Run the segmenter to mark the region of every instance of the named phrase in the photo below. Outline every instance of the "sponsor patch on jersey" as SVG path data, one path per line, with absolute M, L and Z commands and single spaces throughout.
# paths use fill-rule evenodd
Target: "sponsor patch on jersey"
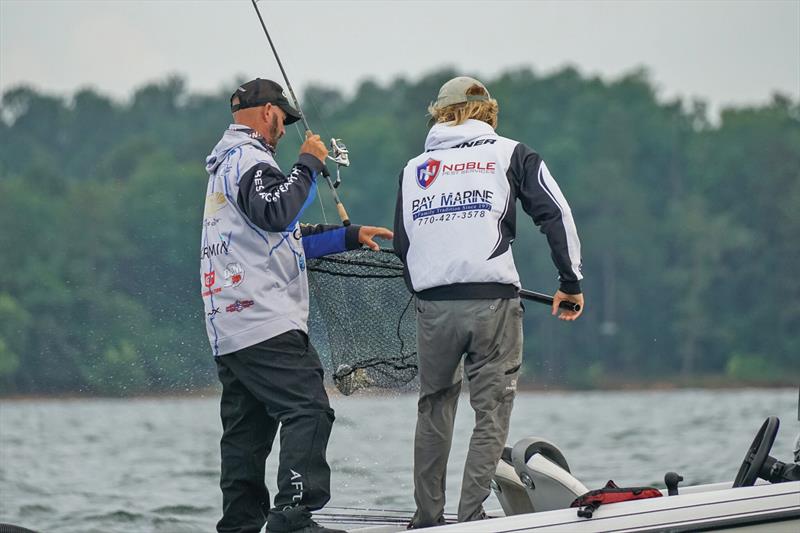
M 208 195 L 207 194 L 205 206 L 204 215 L 207 218 L 220 210 L 226 206 L 226 200 L 224 194 L 220 192 L 216 192 Z
M 201 294 L 203 298 L 209 297 L 222 291 L 222 287 L 214 287 L 216 280 L 216 271 L 211 271 L 203 274 L 203 283 L 205 290 L 202 291 Z
M 236 312 L 240 312 L 254 305 L 254 300 L 237 300 L 232 304 L 226 306 L 226 312 L 229 313 Z
M 201 251 L 201 260 L 205 259 L 209 259 L 217 256 L 222 254 L 227 255 L 229 254 L 229 246 L 228 242 L 220 241 L 220 242 L 209 245 L 203 247 Z
M 223 272 L 223 276 L 225 280 L 224 287 L 230 287 L 234 288 L 240 286 L 244 279 L 244 268 L 238 263 L 229 263 L 225 268 Z
M 417 184 L 423 189 L 428 189 L 434 182 L 439 172 L 441 165 L 441 161 L 430 158 L 416 168 L 416 172 Z

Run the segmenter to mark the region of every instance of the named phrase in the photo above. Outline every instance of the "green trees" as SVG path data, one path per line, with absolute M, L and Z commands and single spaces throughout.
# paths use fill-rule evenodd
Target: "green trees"
M 486 83 L 501 105 L 499 133 L 521 140 L 541 153 L 570 201 L 583 243 L 587 312 L 579 323 L 566 325 L 551 319 L 545 309 L 528 307 L 526 319 L 526 374 L 538 382 L 595 386 L 623 381 L 656 380 L 690 381 L 700 376 L 723 376 L 738 382 L 789 382 L 800 377 L 800 283 L 794 275 L 800 257 L 800 103 L 778 96 L 764 106 L 724 110 L 717 124 L 710 122 L 701 105 L 659 101 L 645 71 L 635 72 L 611 82 L 585 77 L 571 68 L 543 77 L 527 70 L 512 71 Z M 211 358 L 203 329 L 197 258 L 206 178 L 202 162 L 228 122 L 227 94 L 191 95 L 178 77 L 137 89 L 129 104 L 118 103 L 87 89 L 66 100 L 20 86 L 3 94 L 0 133 L 0 393 L 82 392 L 118 394 L 189 389 L 213 382 Z M 341 136 L 350 147 L 352 163 L 340 192 L 354 222 L 391 225 L 398 173 L 408 158 L 420 152 L 427 130 L 425 108 L 453 71 L 432 72 L 416 82 L 398 79 L 384 86 L 367 81 L 350 97 L 327 87 L 309 87 L 303 101 L 310 122 L 326 137 Z M 544 239 L 520 208 L 514 253 L 524 286 L 552 292 L 557 283 Z M 278 160 L 287 169 L 295 159 L 301 137 L 291 128 L 279 147 Z M 323 220 L 318 203 L 305 216 L 310 222 Z M 330 201 L 325 206 L 329 222 L 336 217 Z

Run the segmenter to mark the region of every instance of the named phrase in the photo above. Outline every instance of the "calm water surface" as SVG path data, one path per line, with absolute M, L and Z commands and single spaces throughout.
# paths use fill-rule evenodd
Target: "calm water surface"
M 71 533 L 212 532 L 220 513 L 221 497 L 218 487 L 220 427 L 217 397 L 162 399 L 11 401 L 0 402 L 0 520 L 42 531 Z M 768 415 L 780 416 L 782 424 L 771 455 L 787 461 L 800 426 L 797 420 L 797 389 L 694 391 L 521 393 L 516 400 L 509 442 L 533 435 L 548 438 L 564 452 L 574 474 L 590 488 L 598 488 L 611 478 L 620 485 L 662 485 L 663 474 L 671 469 L 683 475 L 687 484 L 732 480 L 759 426 Z M 413 510 L 411 467 L 416 398 L 412 395 L 343 397 L 335 393 L 330 397 L 337 414 L 328 454 L 333 473 L 333 496 L 329 506 Z M 455 512 L 462 468 L 473 417 L 466 397 L 462 396 L 450 462 L 447 512 Z M 268 462 L 268 486 L 274 495 L 278 444 Z M 486 508 L 499 508 L 499 503 L 491 496 Z

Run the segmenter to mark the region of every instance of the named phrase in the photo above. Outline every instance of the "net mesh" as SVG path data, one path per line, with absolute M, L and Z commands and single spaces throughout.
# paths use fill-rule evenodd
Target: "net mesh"
M 311 298 L 309 318 L 309 329 L 312 339 L 323 360 L 329 362 L 334 383 L 342 393 L 349 394 L 358 389 L 370 387 L 396 388 L 410 385 L 417 373 L 416 332 L 415 308 L 412 296 L 404 284 L 402 263 L 392 251 L 361 249 L 308 260 L 308 275 Z

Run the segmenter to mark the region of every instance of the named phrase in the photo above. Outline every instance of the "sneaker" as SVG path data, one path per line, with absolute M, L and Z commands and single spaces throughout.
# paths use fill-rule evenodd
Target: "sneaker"
M 446 521 L 445 521 L 444 517 L 440 517 L 436 523 L 428 524 L 420 524 L 417 517 L 415 512 L 415 514 L 411 521 L 407 525 L 406 530 L 418 529 L 422 529 L 432 527 L 436 527 L 442 525 L 446 525 Z
M 310 523 L 303 527 L 298 529 L 292 530 L 287 533 L 348 533 L 345 530 L 328 528 L 319 524 L 312 520 L 311 519 Z

